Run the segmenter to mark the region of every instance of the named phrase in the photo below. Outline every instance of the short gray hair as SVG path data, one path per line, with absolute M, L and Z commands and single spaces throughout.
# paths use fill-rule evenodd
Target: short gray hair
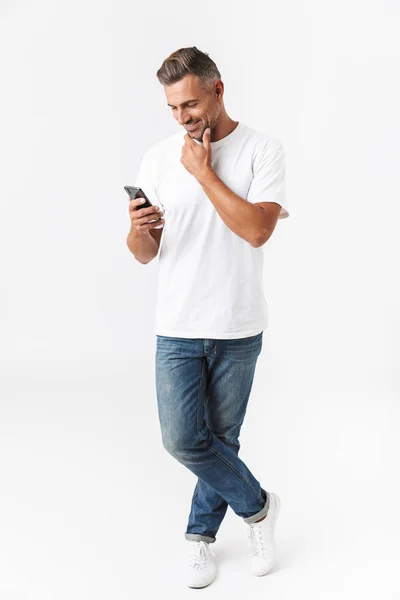
M 221 74 L 214 62 L 207 53 L 200 51 L 197 47 L 182 48 L 175 51 L 167 58 L 163 62 L 160 68 L 157 72 L 157 77 L 161 84 L 166 85 L 170 85 L 180 80 L 189 73 L 192 73 L 199 78 L 201 86 L 208 91 L 212 89 L 215 80 L 221 79 Z

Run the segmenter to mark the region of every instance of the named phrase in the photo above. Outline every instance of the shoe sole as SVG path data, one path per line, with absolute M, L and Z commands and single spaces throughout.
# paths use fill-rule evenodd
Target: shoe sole
M 213 576 L 211 580 L 207 583 L 203 585 L 193 585 L 187 584 L 189 588 L 196 589 L 200 589 L 206 587 L 211 584 L 214 580 L 216 576 L 216 571 L 215 571 Z
M 208 586 L 213 582 L 215 578 L 213 578 L 210 582 L 204 585 L 189 585 L 188 583 L 188 587 L 192 589 L 199 589 L 204 588 Z

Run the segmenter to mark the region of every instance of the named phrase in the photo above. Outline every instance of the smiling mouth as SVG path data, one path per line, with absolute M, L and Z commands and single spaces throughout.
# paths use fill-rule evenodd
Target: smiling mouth
M 200 120 L 198 120 L 198 121 L 190 125 L 184 127 L 189 130 L 192 130 L 199 124 Z

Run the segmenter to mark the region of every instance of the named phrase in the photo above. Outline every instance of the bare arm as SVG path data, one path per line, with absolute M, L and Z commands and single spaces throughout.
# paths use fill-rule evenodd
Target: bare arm
M 269 221 L 267 213 L 258 205 L 248 202 L 236 194 L 220 179 L 212 168 L 205 169 L 198 178 L 199 182 L 206 194 L 213 204 L 220 217 L 231 230 L 254 247 L 259 246 L 259 239 L 266 237 L 266 232 L 269 231 Z
M 147 264 L 157 255 L 159 247 L 162 232 L 162 228 L 156 230 L 154 227 L 164 222 L 164 218 L 154 223 L 150 221 L 163 215 L 159 210 L 158 206 L 153 206 L 136 211 L 136 207 L 140 206 L 141 199 L 130 200 L 129 206 L 129 210 L 131 221 L 131 227 L 127 237 L 127 244 L 129 249 L 138 261 L 143 264 Z
M 132 226 L 127 237 L 127 244 L 129 249 L 138 261 L 143 264 L 146 264 L 158 255 L 159 243 L 155 237 L 150 232 L 150 231 L 145 234 L 138 234 Z

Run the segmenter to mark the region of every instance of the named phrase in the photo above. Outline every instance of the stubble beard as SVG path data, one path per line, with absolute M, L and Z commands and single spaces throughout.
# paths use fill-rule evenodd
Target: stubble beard
M 200 121 L 200 127 L 199 132 L 201 133 L 195 133 L 197 134 L 191 136 L 192 138 L 202 142 L 203 140 L 204 131 L 210 126 L 210 130 L 214 128 L 218 121 L 218 120 L 220 112 L 219 110 L 212 118 L 210 124 L 205 126 L 201 119 Z M 189 134 L 190 136 L 190 131 Z

